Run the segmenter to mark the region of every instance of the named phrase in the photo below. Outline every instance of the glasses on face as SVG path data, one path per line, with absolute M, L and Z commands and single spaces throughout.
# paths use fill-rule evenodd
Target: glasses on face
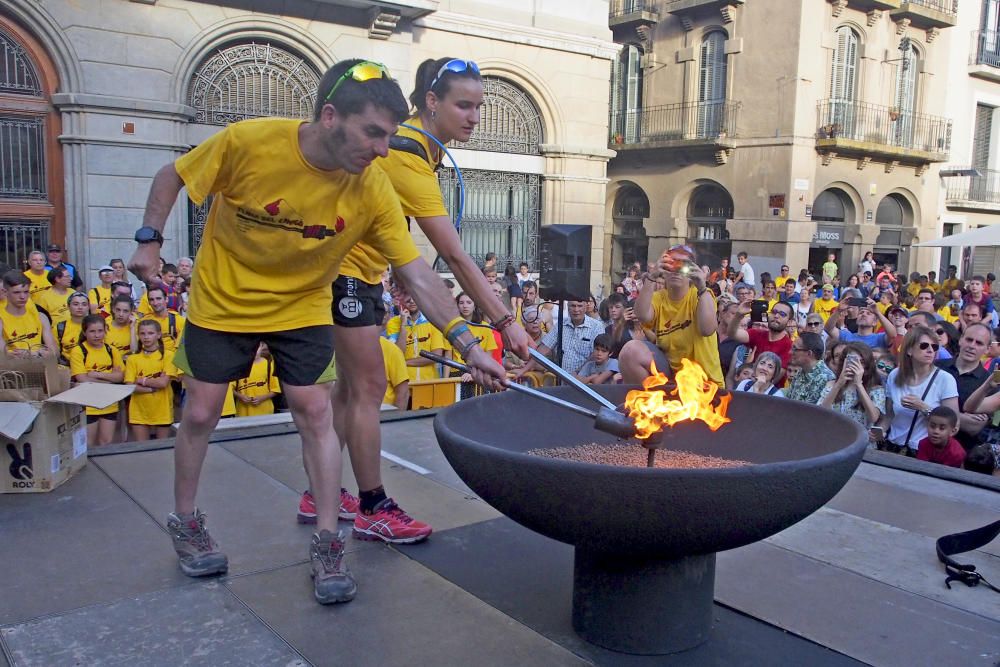
M 918 344 L 919 349 L 925 351 L 930 348 L 934 350 L 935 352 L 939 350 L 940 346 L 938 343 L 932 343 L 925 341 L 923 341 Z
M 822 322 L 818 321 L 811 321 L 806 323 L 806 326 L 811 327 L 817 327 L 822 325 Z
M 887 373 L 893 371 L 893 366 L 886 362 L 880 361 L 876 363 L 877 369 Z
M 351 78 L 355 81 L 361 83 L 374 79 L 391 78 L 389 73 L 385 66 L 381 64 L 369 61 L 362 61 L 352 66 L 338 79 L 324 99 L 324 102 L 329 102 L 339 88 L 347 79 Z
M 939 336 L 943 335 L 946 333 L 944 329 L 943 328 L 939 328 L 935 330 L 935 333 Z
M 460 74 L 470 70 L 478 75 L 480 72 L 477 64 L 470 60 L 453 59 L 444 64 L 440 69 L 430 84 L 429 89 L 433 90 L 444 74 L 450 72 Z

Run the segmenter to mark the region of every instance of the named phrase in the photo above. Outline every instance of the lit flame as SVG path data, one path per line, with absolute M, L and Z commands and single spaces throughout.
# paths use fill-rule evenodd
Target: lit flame
M 728 394 L 720 397 L 718 406 L 713 405 L 719 389 L 717 384 L 709 380 L 704 370 L 695 362 L 685 358 L 682 362 L 682 368 L 676 374 L 675 379 L 677 386 L 675 390 L 668 393 L 661 390 L 651 391 L 667 383 L 668 378 L 657 370 L 654 362 L 651 367 L 652 375 L 643 381 L 643 390 L 633 390 L 628 393 L 625 404 L 635 422 L 636 437 L 645 440 L 665 427 L 684 421 L 703 420 L 713 432 L 732 420 L 725 415 L 732 395 Z

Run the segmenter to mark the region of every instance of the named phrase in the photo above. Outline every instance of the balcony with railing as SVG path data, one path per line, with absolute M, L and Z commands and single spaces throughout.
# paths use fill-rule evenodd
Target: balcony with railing
M 890 17 L 894 22 L 903 19 L 909 19 L 911 25 L 916 28 L 923 29 L 944 28 L 957 25 L 958 0 L 905 0 L 899 3 L 899 8 L 890 11 Z
M 847 100 L 828 99 L 818 102 L 818 125 L 816 145 L 818 152 L 902 162 L 915 165 L 946 161 L 950 150 L 952 122 L 946 118 L 917 113 L 886 106 Z
M 848 6 L 852 8 L 867 12 L 874 10 L 894 10 L 900 7 L 902 0 L 847 0 Z M 835 2 L 835 0 L 828 0 L 830 3 Z
M 991 81 L 1000 81 L 1000 31 L 978 30 L 971 33 L 971 42 L 969 62 L 969 75 Z
M 745 0 L 666 0 L 665 10 L 670 13 L 676 15 L 680 15 L 695 10 L 707 9 L 720 10 L 728 6 L 744 5 Z
M 704 148 L 708 149 L 731 148 L 736 131 L 738 111 L 741 105 L 739 101 L 726 101 L 680 103 L 622 111 L 612 111 L 610 119 L 611 134 L 609 146 L 617 151 L 660 149 L 681 149 Z
M 1000 171 L 979 168 L 975 169 L 968 167 L 949 167 L 948 171 L 972 173 L 973 175 L 942 176 L 946 192 L 946 207 L 953 209 L 980 210 L 1000 211 Z
M 659 20 L 658 9 L 654 0 L 612 0 L 609 4 L 609 27 L 613 29 L 633 29 L 638 27 L 655 25 Z

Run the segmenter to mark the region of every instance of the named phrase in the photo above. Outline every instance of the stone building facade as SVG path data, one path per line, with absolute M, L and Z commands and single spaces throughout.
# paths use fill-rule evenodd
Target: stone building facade
M 692 243 L 709 264 L 746 250 L 756 270 L 776 273 L 781 264 L 818 270 L 830 251 L 843 269 L 854 269 L 867 250 L 905 271 L 936 268 L 939 252 L 910 245 L 938 236 L 938 168 L 949 159 L 953 128 L 946 115 L 949 35 L 958 19 L 954 0 L 805 0 L 790 2 L 747 0 L 615 0 L 609 23 L 623 49 L 614 69 L 609 144 L 618 154 L 611 162 L 605 213 L 605 261 L 615 279 L 628 262 L 655 256 L 672 243 Z
M 417 67 L 424 58 L 452 55 L 477 61 L 487 82 L 482 124 L 471 142 L 455 153 L 467 185 L 463 241 L 475 257 L 495 250 L 503 260 L 536 260 L 539 224 L 584 223 L 596 226 L 592 282 L 601 283 L 607 160 L 614 154 L 607 146 L 608 71 L 617 51 L 607 24 L 607 3 L 599 0 L 453 0 L 402 0 L 384 4 L 362 0 L 290 0 L 279 3 L 233 0 L 221 4 L 183 0 L 4 0 L 0 14 L 0 260 L 19 263 L 31 249 L 52 241 L 67 245 L 69 258 L 96 280 L 95 269 L 110 258 L 130 255 L 134 230 L 140 226 L 151 177 L 161 167 L 230 122 L 255 116 L 310 116 L 321 73 L 340 58 L 361 57 L 384 62 L 408 94 Z M 173 258 L 195 252 L 204 212 L 189 205 L 183 193 L 168 222 L 163 256 Z M 447 168 L 440 173 L 443 187 L 453 188 L 454 176 Z M 270 5 L 281 8 L 278 14 L 262 10 Z

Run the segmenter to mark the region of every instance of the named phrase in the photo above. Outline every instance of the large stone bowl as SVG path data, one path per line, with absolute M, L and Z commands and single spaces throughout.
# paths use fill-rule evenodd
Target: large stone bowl
M 460 402 L 438 413 L 433 427 L 445 455 L 463 481 L 486 502 L 515 521 L 543 535 L 575 546 L 573 621 L 575 630 L 589 641 L 614 650 L 643 654 L 663 654 L 686 650 L 706 641 L 711 630 L 715 553 L 764 539 L 807 517 L 831 499 L 855 472 L 867 445 L 867 435 L 857 423 L 825 409 L 789 400 L 736 392 L 728 410 L 732 422 L 713 433 L 705 424 L 684 423 L 667 430 L 661 447 L 752 462 L 749 466 L 715 469 L 667 469 L 627 468 L 560 460 L 525 454 L 530 449 L 619 442 L 615 437 L 593 429 L 593 420 L 524 395 L 510 391 Z M 570 387 L 556 387 L 545 391 L 588 407 L 596 407 Z M 630 387 L 618 385 L 597 388 L 610 401 L 621 403 Z

